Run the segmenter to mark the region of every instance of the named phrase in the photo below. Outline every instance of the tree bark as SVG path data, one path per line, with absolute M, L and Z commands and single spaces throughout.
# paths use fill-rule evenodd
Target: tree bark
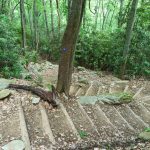
M 131 41 L 132 36 L 132 32 L 135 20 L 136 13 L 138 2 L 138 0 L 133 0 L 132 3 L 128 18 L 126 33 L 125 44 L 124 43 L 123 57 L 124 61 L 122 66 L 121 67 L 121 78 L 124 79 L 124 75 L 125 73 L 126 67 L 128 56 L 129 49 Z
M 53 39 L 54 39 L 55 36 L 54 31 L 54 27 L 53 14 L 53 9 L 52 0 L 50 0 L 50 5 L 51 17 L 51 27 Z
M 31 39 L 32 43 L 31 41 L 32 45 L 32 48 L 34 48 L 34 33 L 33 26 L 33 22 L 32 9 L 28 7 L 27 8 L 28 16 L 28 20 L 30 29 Z
M 34 0 L 33 3 L 33 20 L 34 34 L 34 47 L 36 51 L 38 51 L 39 43 L 39 39 L 38 26 L 38 14 L 36 0 Z
M 48 24 L 47 15 L 45 4 L 45 2 L 46 1 L 42 0 L 43 6 L 44 15 L 45 21 L 46 31 L 47 37 L 50 41 L 50 36 Z
M 95 26 L 94 24 L 95 28 L 94 30 L 97 30 L 97 24 L 100 10 L 100 0 L 97 0 L 96 5 L 96 11 L 95 9 L 96 13 L 95 20 Z
M 21 24 L 22 38 L 22 48 L 25 49 L 26 47 L 26 27 L 25 23 L 26 25 L 25 18 L 25 11 L 24 4 L 24 0 L 20 0 L 20 12 L 21 20 Z
M 60 17 L 59 7 L 59 3 L 58 0 L 56 0 L 56 7 L 58 18 L 58 28 L 59 38 L 60 36 L 60 26 L 61 22 Z
M 69 95 L 69 91 L 70 87 L 72 74 L 73 62 L 74 52 L 78 35 L 82 19 L 85 6 L 85 4 L 86 0 L 73 0 L 72 3 L 70 11 L 69 18 L 65 32 L 63 38 L 61 48 L 61 56 L 59 66 L 58 78 L 57 87 L 57 91 L 61 93 L 63 92 L 67 95 Z
M 46 91 L 40 88 L 32 87 L 34 86 L 23 85 L 13 84 L 9 84 L 9 87 L 7 88 L 21 89 L 23 90 L 30 91 L 34 94 L 38 96 L 43 100 L 46 101 L 54 107 L 57 107 L 58 105 L 58 103 L 56 99 L 57 98 L 57 94 L 54 86 L 52 86 L 52 91 Z
M 124 0 L 120 0 L 120 6 L 118 20 L 118 27 L 119 29 L 122 25 L 122 21 L 123 11 Z

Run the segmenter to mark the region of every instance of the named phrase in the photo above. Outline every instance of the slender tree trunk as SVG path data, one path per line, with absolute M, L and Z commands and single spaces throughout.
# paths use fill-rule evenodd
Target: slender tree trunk
M 119 29 L 122 25 L 122 20 L 123 10 L 124 0 L 120 0 L 120 7 L 118 19 L 118 27 Z
M 96 5 L 96 10 L 95 23 L 95 29 L 94 30 L 98 29 L 97 28 L 97 23 L 99 15 L 100 7 L 100 0 L 97 0 Z
M 20 0 L 20 12 L 21 20 L 21 24 L 22 38 L 22 48 L 24 48 L 25 50 L 26 46 L 26 27 L 25 23 L 26 25 L 25 20 L 25 11 L 24 4 L 24 0 Z
M 61 48 L 61 56 L 59 66 L 58 78 L 57 87 L 57 91 L 62 93 L 63 92 L 67 95 L 69 95 L 69 91 L 70 87 L 72 74 L 73 62 L 74 52 L 78 35 L 82 19 L 83 15 L 83 13 L 85 6 L 85 0 L 73 0 L 72 3 L 70 11 L 69 18 L 65 32 L 63 38 Z
M 105 19 L 104 6 L 104 0 L 101 0 L 102 10 L 102 27 L 101 27 L 103 31 L 104 17 Z
M 60 16 L 59 8 L 59 4 L 58 0 L 56 0 L 56 9 L 57 7 L 56 11 L 57 9 L 58 21 L 58 28 L 59 38 L 60 36 L 60 23 L 61 25 Z
M 27 7 L 28 15 L 28 17 L 30 29 L 31 38 L 32 48 L 34 48 L 34 34 L 33 27 L 33 23 L 32 10 L 28 8 L 30 7 Z
M 55 36 L 54 31 L 54 27 L 53 14 L 53 9 L 52 0 L 50 0 L 50 5 L 51 17 L 51 27 L 53 39 L 54 39 Z
M 116 8 L 116 2 L 115 5 L 110 19 L 109 26 L 110 27 L 112 27 L 112 24 L 115 12 Z
M 45 5 L 45 1 L 43 0 L 42 0 L 44 13 L 44 16 L 46 29 L 47 38 L 50 39 L 49 27 L 48 26 L 47 14 Z
M 105 14 L 104 9 L 104 1 L 102 0 L 102 6 L 103 16 L 102 29 L 103 31 L 104 29 L 105 22 L 107 18 L 107 14 L 108 15 L 110 11 L 108 9 L 109 2 L 108 0 L 107 8 L 107 12 Z
M 39 43 L 39 36 L 38 33 L 39 35 L 38 30 L 38 16 L 37 5 L 36 7 L 37 3 L 36 5 L 36 0 L 34 0 L 33 3 L 33 20 L 34 34 L 34 46 L 36 51 L 38 51 Z
M 129 48 L 131 41 L 132 36 L 132 32 L 135 20 L 136 13 L 138 2 L 138 0 L 133 0 L 132 3 L 128 18 L 126 33 L 125 43 L 124 46 L 123 55 L 124 61 L 122 66 L 121 67 L 121 77 L 123 80 L 125 72 L 126 68 L 127 61 L 128 57 Z
M 68 17 L 67 22 L 69 20 L 69 16 L 72 3 L 72 0 L 68 0 Z

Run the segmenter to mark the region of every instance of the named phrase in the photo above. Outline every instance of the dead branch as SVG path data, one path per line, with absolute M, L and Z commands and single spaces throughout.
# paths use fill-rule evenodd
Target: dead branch
M 11 84 L 10 83 L 8 88 L 20 89 L 28 91 L 30 91 L 34 94 L 38 96 L 43 100 L 46 101 L 54 107 L 57 107 L 58 105 L 57 101 L 56 100 L 57 94 L 56 90 L 54 86 L 52 86 L 52 91 L 46 91 L 40 88 L 37 88 L 32 86 L 24 85 Z

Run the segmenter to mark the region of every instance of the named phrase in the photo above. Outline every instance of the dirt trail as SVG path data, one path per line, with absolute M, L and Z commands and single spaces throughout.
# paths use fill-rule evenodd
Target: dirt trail
M 80 71 L 77 69 L 73 75 L 73 81 L 70 92 L 73 98 L 69 99 L 63 97 L 59 99 L 60 105 L 57 109 L 47 108 L 43 101 L 35 105 L 32 102 L 32 97 L 36 97 L 29 92 L 19 90 L 14 93 L 8 98 L 0 102 L 0 147 L 15 139 L 20 139 L 24 141 L 26 147 L 25 150 L 51 150 L 65 149 L 63 150 L 72 149 L 95 149 L 93 147 L 108 148 L 108 144 L 114 144 L 111 149 L 126 149 L 130 149 L 130 144 L 124 144 L 127 142 L 134 142 L 140 132 L 144 130 L 145 127 L 150 127 L 150 81 L 122 81 L 110 75 L 100 76 L 95 72 L 84 69 Z M 130 92 L 134 94 L 134 101 L 128 104 L 124 104 L 117 106 L 104 104 L 102 101 L 94 104 L 80 104 L 79 100 L 80 96 L 96 96 L 102 94 L 113 93 L 117 93 L 119 92 Z M 58 66 L 47 63 L 44 70 L 44 64 L 37 64 L 43 69 L 40 73 L 40 76 L 43 77 L 42 84 L 51 83 L 55 85 L 56 83 L 56 79 Z M 145 148 L 150 149 L 150 143 L 144 143 Z M 20 80 L 16 82 L 28 84 L 25 80 Z M 140 144 L 135 144 L 134 149 L 140 148 Z M 33 63 L 29 70 L 35 67 Z M 81 75 L 83 79 L 80 79 Z M 118 146 L 117 143 L 121 143 Z

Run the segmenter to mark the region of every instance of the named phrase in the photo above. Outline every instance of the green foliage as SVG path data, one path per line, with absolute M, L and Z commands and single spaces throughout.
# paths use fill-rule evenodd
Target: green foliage
M 25 50 L 24 52 L 24 56 L 22 58 L 23 64 L 26 65 L 30 63 L 28 62 L 37 62 L 39 56 L 37 51 L 31 50 Z
M 12 5 L 13 6 L 9 5 L 9 1 L 5 2 L 4 6 L 0 12 L 0 74 L 7 77 L 19 77 L 22 69 L 22 65 L 27 65 L 31 61 L 36 62 L 39 55 L 43 57 L 42 58 L 53 61 L 58 61 L 60 56 L 60 50 L 61 40 L 68 18 L 68 2 L 63 0 L 59 1 L 60 29 L 60 31 L 58 27 L 58 16 L 56 6 L 56 2 L 52 2 L 53 8 L 53 13 L 54 35 L 53 37 L 50 5 L 49 1 L 45 1 L 45 6 L 47 18 L 48 25 L 48 29 L 47 31 L 46 27 L 44 12 L 44 8 L 41 0 L 36 0 L 36 12 L 38 39 L 38 50 L 34 52 L 35 30 L 33 16 L 33 1 L 27 0 L 25 5 L 26 31 L 27 50 L 23 51 L 20 49 L 22 41 L 21 34 L 21 22 L 19 5 L 16 6 L 13 12 L 11 7 L 17 5 L 17 1 L 12 1 Z M 101 2 L 99 9 L 97 1 L 91 1 L 90 10 L 89 9 L 88 2 L 87 4 L 85 13 L 83 16 L 83 25 L 80 34 L 78 42 L 76 48 L 75 65 L 81 65 L 90 69 L 110 71 L 117 75 L 119 75 L 124 58 L 122 57 L 123 53 L 125 36 L 125 29 L 128 17 L 128 13 L 130 9 L 130 1 L 125 0 L 122 9 L 122 13 L 120 17 L 121 25 L 118 30 L 118 26 L 117 26 L 120 7 L 120 2 L 106 0 L 103 4 L 103 8 Z M 128 56 L 127 65 L 125 73 L 128 78 L 135 76 L 143 76 L 150 77 L 150 15 L 150 2 L 147 0 L 143 1 L 139 1 L 136 17 L 135 24 L 132 36 L 132 39 Z M 97 14 L 90 13 L 92 12 L 97 13 Z
M 113 32 L 107 32 L 109 31 L 101 32 L 97 31 L 93 32 L 93 31 L 90 33 L 85 30 L 82 30 L 77 44 L 77 48 L 76 52 L 75 63 L 76 65 L 80 65 L 79 64 L 88 68 L 99 70 L 111 71 L 119 75 L 122 63 L 123 63 L 123 57 L 124 39 L 125 35 L 124 30 L 123 30 L 118 29 Z M 128 57 L 126 73 L 127 76 L 133 76 L 138 75 L 150 76 L 150 53 L 149 48 L 150 50 L 150 45 L 148 44 L 150 41 L 150 33 L 146 32 L 142 30 L 136 30 L 138 31 L 134 32 L 132 41 Z
M 88 136 L 87 132 L 81 130 L 79 131 L 78 132 L 81 138 L 84 138 Z
M 145 128 L 144 131 L 149 132 L 150 132 L 150 126 L 149 128 Z
M 21 65 L 19 63 L 19 53 L 17 43 L 16 41 L 17 37 L 15 37 L 13 29 L 13 27 L 10 22 L 10 21 L 5 15 L 1 15 L 0 18 L 1 22 L 0 23 L 0 56 L 0 71 L 2 74 L 4 76 L 8 78 L 13 76 L 15 77 L 19 77 L 20 75 L 21 69 Z

